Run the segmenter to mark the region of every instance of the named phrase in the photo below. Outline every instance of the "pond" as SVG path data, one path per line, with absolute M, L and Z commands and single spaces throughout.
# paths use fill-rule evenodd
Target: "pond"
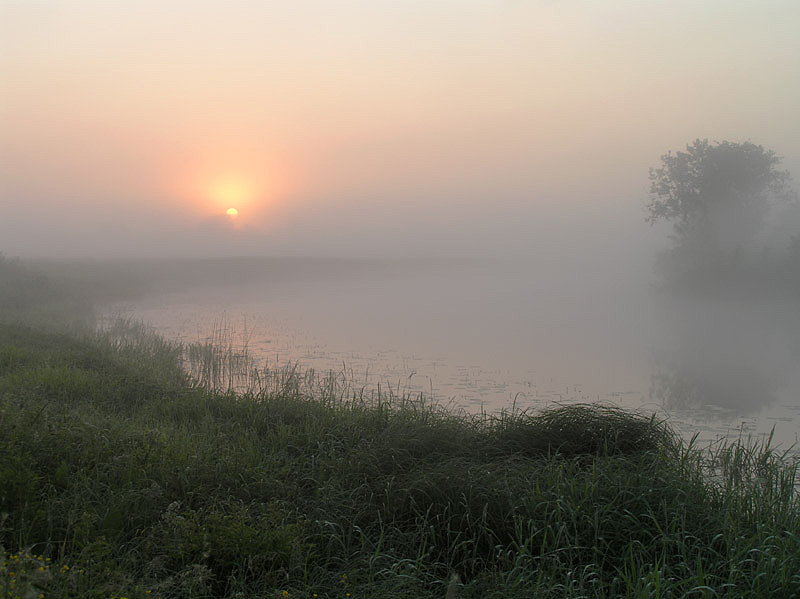
M 608 276 L 608 271 L 549 267 L 543 262 L 445 261 L 336 264 L 330 268 L 256 268 L 245 276 L 210 276 L 114 306 L 112 310 L 147 321 L 168 338 L 186 342 L 204 341 L 224 331 L 238 344 L 245 344 L 260 367 L 276 370 L 291 364 L 346 379 L 353 388 L 429 397 L 442 403 L 472 411 L 535 410 L 561 403 L 603 402 L 661 415 L 687 436 L 697 433 L 702 441 L 742 435 L 767 436 L 774 428 L 774 440 L 787 448 L 796 441 L 800 414 L 800 312 L 792 302 L 714 302 L 660 297 L 645 277 Z

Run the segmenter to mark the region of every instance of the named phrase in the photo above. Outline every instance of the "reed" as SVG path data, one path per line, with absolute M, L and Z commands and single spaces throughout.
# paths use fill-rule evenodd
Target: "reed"
M 254 358 L 250 355 L 249 346 L 251 331 L 247 331 L 246 323 L 242 332 L 234 330 L 228 318 L 224 317 L 220 320 L 215 322 L 208 337 L 202 341 L 191 343 L 182 348 L 183 366 L 193 383 L 207 389 L 226 391 L 253 392 L 259 382 Z

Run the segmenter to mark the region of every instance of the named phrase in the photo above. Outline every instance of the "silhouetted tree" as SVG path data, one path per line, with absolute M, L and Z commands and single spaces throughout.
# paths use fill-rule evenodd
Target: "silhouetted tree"
M 741 258 L 742 251 L 753 245 L 772 201 L 792 199 L 795 195 L 790 185 L 790 173 L 777 169 L 782 160 L 772 151 L 751 143 L 713 142 L 698 139 L 688 146 L 686 152 L 668 153 L 661 157 L 661 167 L 649 169 L 651 185 L 647 219 L 651 224 L 661 220 L 672 221 L 675 244 L 685 258 L 699 258 L 718 257 L 725 254 L 735 259 Z

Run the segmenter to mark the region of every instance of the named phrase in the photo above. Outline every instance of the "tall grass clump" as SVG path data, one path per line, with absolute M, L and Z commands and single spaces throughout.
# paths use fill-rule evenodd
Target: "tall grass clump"
M 586 455 L 624 455 L 657 452 L 669 447 L 673 447 L 677 440 L 673 432 L 662 422 L 657 421 L 655 416 L 644 418 L 625 410 L 611 406 L 580 404 L 560 407 L 536 414 L 522 414 L 517 417 L 501 418 L 496 423 L 498 435 L 497 444 L 506 450 L 530 456 L 557 454 L 567 457 Z
M 7 322 L 0 323 L 0 589 L 9 597 L 249 598 L 310 597 L 350 598 L 477 597 L 795 597 L 800 595 L 800 505 L 797 488 L 797 463 L 765 442 L 743 439 L 702 447 L 682 441 L 663 419 L 599 405 L 562 406 L 546 411 L 471 414 L 395 393 L 369 394 L 339 379 L 287 369 L 256 390 L 241 392 L 197 383 L 186 371 L 182 346 L 165 342 L 140 323 L 119 321 L 91 334 L 71 334 Z
M 256 370 L 255 361 L 249 351 L 250 334 L 245 323 L 244 331 L 236 332 L 226 317 L 214 323 L 210 334 L 206 339 L 186 345 L 183 349 L 184 366 L 191 380 L 196 384 L 205 388 L 226 391 L 251 392 L 255 390 L 253 381 Z

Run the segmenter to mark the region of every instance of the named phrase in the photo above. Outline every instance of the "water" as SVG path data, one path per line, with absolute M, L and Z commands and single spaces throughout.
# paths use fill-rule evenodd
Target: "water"
M 303 276 L 269 273 L 216 285 L 195 284 L 169 292 L 154 294 L 113 309 L 144 319 L 169 338 L 190 342 L 206 340 L 219 325 L 230 328 L 244 340 L 262 367 L 276 368 L 295 363 L 321 373 L 334 372 L 347 378 L 353 386 L 426 396 L 468 410 L 539 409 L 561 403 L 598 401 L 663 415 L 688 436 L 697 432 L 702 440 L 750 434 L 763 437 L 774 428 L 776 441 L 785 447 L 797 440 L 800 406 L 796 345 L 800 333 L 795 306 L 783 302 L 765 306 L 664 302 L 642 278 L 622 277 L 612 281 L 601 271 L 544 268 L 534 263 L 441 263 L 421 267 L 392 263 L 369 269 L 345 267 L 333 273 L 311 269 Z

